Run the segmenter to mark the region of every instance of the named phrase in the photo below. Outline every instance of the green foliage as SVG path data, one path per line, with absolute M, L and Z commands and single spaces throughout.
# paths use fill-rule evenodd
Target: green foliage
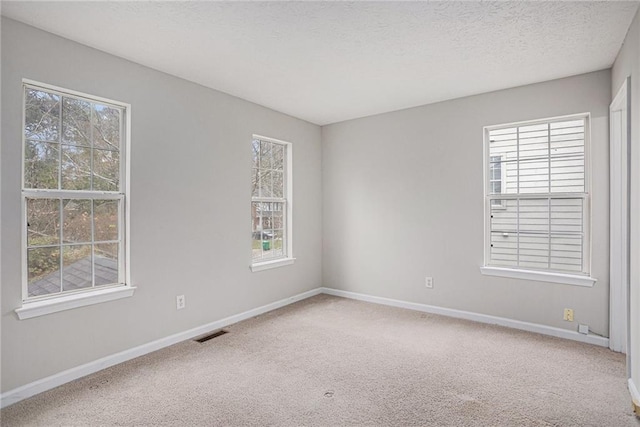
M 38 248 L 30 249 L 28 253 L 28 265 L 29 281 L 32 282 L 40 279 L 50 274 L 60 270 L 60 247 L 46 247 L 44 248 Z M 73 246 L 63 246 L 63 261 L 64 265 L 70 265 L 84 258 L 91 256 L 91 245 L 73 245 Z
M 28 252 L 28 272 L 30 282 L 37 280 L 60 269 L 60 247 L 54 247 L 52 248 L 42 248 L 30 249 Z

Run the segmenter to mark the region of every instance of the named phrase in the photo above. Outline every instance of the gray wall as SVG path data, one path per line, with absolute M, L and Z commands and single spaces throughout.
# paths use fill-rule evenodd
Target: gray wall
M 630 242 L 631 246 L 630 279 L 631 290 L 630 295 L 630 333 L 631 339 L 629 350 L 632 377 L 636 387 L 640 387 L 640 262 L 637 262 L 640 258 L 640 10 L 636 15 L 612 69 L 612 97 L 615 97 L 625 79 L 631 75 L 631 204 L 630 208 L 631 216 Z
M 610 72 L 606 70 L 584 75 L 429 105 L 330 125 L 322 128 L 323 208 L 323 282 L 326 287 L 486 314 L 573 330 L 581 323 L 588 324 L 597 334 L 608 335 L 608 228 L 608 108 L 611 98 Z M 593 288 L 483 276 L 478 269 L 483 263 L 483 126 L 578 113 L 591 112 L 592 192 L 592 276 L 599 280 Z M 575 323 L 563 322 L 564 307 L 575 309 Z M 434 276 L 434 289 L 425 289 L 424 276 Z
M 2 22 L 2 243 L 1 283 L 2 289 L 2 392 L 61 371 L 142 344 L 321 286 L 321 134 L 320 127 L 130 62 L 4 18 Z M 132 104 L 131 179 L 131 278 L 138 291 L 130 298 L 20 321 L 12 311 L 21 305 L 21 262 L 20 221 L 22 77 Z M 294 155 L 294 265 L 251 274 L 250 189 L 251 139 L 252 132 L 292 142 Z M 186 295 L 186 310 L 176 311 L 175 296 Z

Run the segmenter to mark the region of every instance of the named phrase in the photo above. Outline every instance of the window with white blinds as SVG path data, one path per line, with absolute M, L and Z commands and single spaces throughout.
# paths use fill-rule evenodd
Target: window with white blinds
M 589 274 L 589 208 L 587 154 L 589 127 L 589 118 L 587 114 L 485 128 L 485 164 L 486 236 L 485 265 L 489 266 L 579 274 Z

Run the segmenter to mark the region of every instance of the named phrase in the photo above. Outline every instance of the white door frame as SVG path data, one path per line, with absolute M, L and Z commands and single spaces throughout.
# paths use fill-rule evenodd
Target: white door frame
M 630 117 L 630 78 L 627 77 L 610 106 L 610 317 L 609 346 L 612 351 L 627 353 L 629 338 L 629 276 L 630 271 L 629 256 L 630 247 L 629 234 L 629 215 L 630 187 L 629 183 Z

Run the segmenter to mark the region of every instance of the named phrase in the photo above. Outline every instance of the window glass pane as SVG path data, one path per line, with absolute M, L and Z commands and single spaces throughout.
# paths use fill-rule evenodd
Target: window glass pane
M 556 233 L 567 234 L 571 233 L 580 234 L 583 232 L 582 226 L 583 222 L 583 199 L 551 199 L 551 232 Z
M 553 234 L 551 237 L 551 268 L 559 270 L 574 272 L 578 272 L 582 271 L 582 257 L 583 237 L 580 235 L 571 235 Z
M 260 145 L 260 141 L 256 139 L 252 139 L 252 162 L 253 168 L 259 168 L 259 163 Z
M 490 155 L 493 162 L 495 159 L 512 160 L 517 160 L 517 128 L 508 128 L 510 129 L 493 130 L 489 132 L 490 143 L 489 147 Z
M 261 224 L 261 218 L 260 214 L 261 210 L 260 207 L 261 203 L 259 202 L 252 202 L 251 206 L 252 214 L 252 231 L 257 231 L 261 229 L 262 229 Z
M 94 200 L 94 236 L 95 241 L 111 241 L 118 240 L 118 221 L 119 201 L 115 200 Z
M 87 147 L 70 145 L 62 145 L 62 189 L 69 190 L 89 190 L 91 185 L 90 181 L 91 177 L 91 149 Z
M 541 269 L 550 269 L 569 272 L 581 272 L 583 268 L 583 237 L 582 232 L 583 216 L 583 202 L 582 198 L 570 199 L 523 199 L 517 200 L 491 199 L 491 222 L 490 265 Z
M 272 168 L 278 170 L 284 170 L 284 151 L 285 149 L 283 145 L 279 144 L 272 144 Z
M 89 146 L 91 143 L 91 103 L 79 99 L 63 97 L 62 120 L 62 143 Z
M 262 219 L 262 225 L 263 229 L 269 229 L 273 227 L 272 216 L 273 214 L 272 210 L 274 203 L 262 203 L 261 209 L 262 209 L 261 213 Z
M 61 292 L 60 277 L 60 247 L 48 247 L 43 248 L 28 249 L 27 253 L 28 273 L 28 296 L 38 296 Z
M 549 204 L 548 199 L 521 199 L 519 202 L 518 214 L 519 222 L 519 230 L 522 232 L 537 233 L 548 235 L 549 229 Z
M 500 156 L 493 156 L 490 158 L 489 173 L 489 189 L 491 194 L 502 194 L 502 165 Z
M 56 199 L 27 199 L 27 244 L 30 246 L 50 245 L 59 243 L 60 223 L 60 200 Z
M 493 163 L 491 164 L 490 175 L 490 179 L 494 181 L 501 180 L 501 164 L 499 163 Z
M 545 125 L 536 125 L 535 128 L 542 128 L 542 130 L 528 131 L 522 131 L 526 128 L 520 128 L 519 137 L 519 149 L 518 153 L 519 159 L 532 159 L 549 158 L 549 137 L 546 123 Z
M 117 151 L 94 149 L 93 164 L 93 190 L 106 191 L 118 191 L 119 187 L 119 154 Z
M 252 189 L 252 197 L 259 197 L 259 179 L 260 173 L 259 169 L 252 169 L 251 183 Z
M 253 234 L 252 247 L 252 260 L 258 260 L 262 259 L 262 240 L 260 237 L 260 233 L 258 232 L 254 232 Z
M 491 232 L 498 232 L 515 233 L 517 230 L 517 200 L 501 199 L 491 199 Z
M 63 202 L 63 240 L 65 243 L 86 242 L 91 242 L 91 200 L 75 199 L 65 199 Z
M 114 243 L 109 244 L 94 244 L 94 268 L 95 286 L 98 286 L 119 283 L 118 250 L 118 244 Z
M 581 126 L 580 128 L 567 128 L 552 130 L 551 133 L 551 137 L 550 152 L 551 156 L 556 157 L 570 155 L 584 155 L 584 130 Z
M 544 234 L 521 232 L 518 237 L 519 243 L 519 254 L 518 258 L 520 267 L 540 269 L 549 269 L 549 238 L 548 234 Z
M 272 182 L 272 170 L 260 170 L 260 197 L 273 197 L 272 188 L 273 183 Z
M 283 212 L 281 211 L 275 211 L 272 218 L 273 220 L 273 228 L 276 229 L 283 229 L 284 227 Z
M 101 149 L 118 150 L 120 145 L 120 130 L 121 110 L 98 104 L 95 104 L 93 110 L 93 115 L 94 125 L 93 136 L 94 146 Z
M 252 259 L 261 259 L 263 250 L 262 249 L 262 242 L 263 238 L 267 238 L 263 232 L 264 228 L 263 223 L 263 212 L 266 208 L 265 203 L 257 202 L 252 202 Z
M 272 196 L 278 198 L 284 198 L 284 188 L 283 173 L 278 171 L 273 171 L 272 174 L 273 185 Z
M 552 182 L 551 187 L 552 192 L 585 192 L 584 179 L 584 167 L 585 145 L 584 120 L 574 120 L 555 123 L 551 123 L 551 140 L 550 144 L 551 150 L 551 178 Z
M 62 276 L 63 284 L 63 291 L 68 291 L 91 287 L 92 285 L 92 256 L 91 245 L 74 245 L 63 247 L 63 272 Z
M 522 126 L 518 127 L 520 138 L 529 137 L 532 135 L 536 136 L 545 135 L 548 129 L 548 123 L 541 123 L 539 124 L 535 124 Z
M 60 97 L 54 94 L 42 91 L 27 88 L 25 94 L 25 136 L 27 139 L 58 142 L 59 140 L 58 135 L 60 115 Z
M 559 158 L 553 157 L 550 159 L 551 167 L 551 192 L 556 193 L 581 193 L 585 191 L 584 156 L 568 156 Z
M 549 189 L 549 158 L 541 158 L 541 159 L 522 161 L 519 162 L 519 192 L 524 194 L 543 193 L 548 193 Z
M 272 151 L 271 149 L 273 144 L 265 141 L 261 141 L 260 144 L 261 145 L 260 152 L 260 168 L 267 169 L 272 169 Z
M 514 233 L 491 231 L 490 254 L 490 264 L 498 266 L 513 267 L 517 267 L 517 234 Z
M 284 241 L 284 232 L 283 228 L 284 224 L 284 203 L 278 202 L 270 202 L 264 203 L 254 202 L 252 205 L 253 216 L 252 225 L 253 232 L 252 233 L 252 256 L 254 260 L 275 258 L 284 256 L 286 248 Z
M 283 236 L 284 235 L 283 230 L 273 230 L 273 241 L 272 256 L 277 257 L 283 257 L 285 254 L 285 250 Z
M 24 179 L 26 188 L 53 189 L 57 189 L 59 180 L 59 145 L 45 142 L 25 141 L 25 175 Z

